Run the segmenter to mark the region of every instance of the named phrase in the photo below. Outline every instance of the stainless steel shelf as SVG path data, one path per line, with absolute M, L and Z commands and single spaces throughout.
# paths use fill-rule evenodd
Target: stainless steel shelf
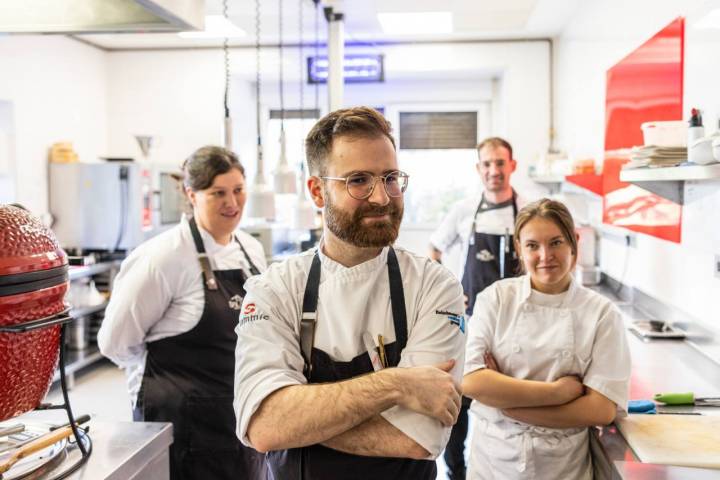
M 66 347 L 66 365 L 65 369 L 67 375 L 72 375 L 79 370 L 92 364 L 104 358 L 100 352 L 97 346 L 91 346 L 83 350 L 72 350 Z M 56 382 L 60 380 L 59 369 L 57 369 L 53 378 L 53 382 Z
M 554 175 L 550 174 L 552 175 L 530 176 L 529 178 L 536 183 L 543 184 L 554 184 L 561 183 L 566 180 L 564 175 Z
M 620 173 L 620 180 L 626 182 L 663 181 L 707 180 L 720 179 L 720 163 L 708 165 L 689 165 L 673 167 L 655 168 L 647 168 L 623 169 Z
M 96 313 L 105 309 L 110 301 L 106 301 L 97 305 L 81 307 L 73 308 L 69 312 L 71 317 L 77 318 L 90 315 Z
M 110 270 L 114 267 L 118 267 L 121 262 L 119 261 L 113 261 L 109 262 L 104 262 L 86 266 L 79 266 L 77 267 L 73 266 L 69 268 L 69 277 L 70 281 L 76 280 L 80 278 L 83 278 L 106 272 Z

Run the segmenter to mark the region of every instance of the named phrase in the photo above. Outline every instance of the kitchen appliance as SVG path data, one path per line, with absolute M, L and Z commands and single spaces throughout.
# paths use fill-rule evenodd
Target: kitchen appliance
M 68 260 L 51 231 L 24 209 L 8 205 L 0 205 L 0 327 L 8 327 L 26 322 L 40 322 L 65 317 L 68 309 L 63 300 L 68 287 Z M 49 388 L 58 361 L 60 333 L 60 324 L 55 324 L 45 328 L 16 333 L 0 332 L 0 421 L 15 416 L 35 408 L 39 404 Z
M 52 231 L 23 208 L 15 205 L 0 205 L 0 421 L 12 418 L 34 409 L 64 409 L 80 455 L 79 459 L 68 467 L 72 471 L 85 462 L 90 452 L 91 444 L 88 435 L 80 435 L 69 402 L 64 365 L 65 326 L 73 319 L 68 315 L 69 307 L 63 300 L 68 287 L 68 260 Z M 60 379 L 64 401 L 62 405 L 41 404 L 51 384 L 55 370 L 60 365 Z M 0 478 L 18 478 L 16 467 L 3 474 Z M 59 438 L 42 446 L 42 452 L 59 442 Z M 23 449 L 22 455 L 34 453 Z M 11 450 L 11 456 L 21 451 Z M 18 467 L 26 468 L 26 461 Z M 45 463 L 39 462 L 38 469 Z
M 63 248 L 96 251 L 126 251 L 132 249 L 145 239 L 145 233 L 152 230 L 152 202 L 151 173 L 134 162 L 107 162 L 103 163 L 90 163 L 50 164 L 50 209 L 54 219 L 53 228 Z

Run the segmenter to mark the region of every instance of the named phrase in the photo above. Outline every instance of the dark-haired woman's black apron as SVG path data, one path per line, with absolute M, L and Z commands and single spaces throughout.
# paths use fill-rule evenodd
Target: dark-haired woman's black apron
M 396 458 L 362 456 L 345 453 L 319 445 L 313 445 L 308 447 L 269 452 L 267 458 L 272 480 L 396 480 L 400 479 L 417 480 L 434 480 L 437 474 L 435 461 L 431 461 Z M 327 353 L 313 347 L 311 342 L 302 346 L 306 364 L 305 374 L 309 383 L 338 382 L 374 371 L 368 352 L 364 353 L 347 362 L 334 362 Z M 398 365 L 402 351 L 407 343 L 407 322 L 402 281 L 395 251 L 391 247 L 388 252 L 388 269 L 392 310 L 396 341 L 385 346 L 389 366 L 393 367 Z M 314 318 L 317 309 L 321 264 L 319 256 L 316 252 L 308 277 L 303 304 L 303 318 Z
M 188 332 L 148 343 L 145 370 L 136 410 L 139 420 L 173 422 L 174 441 L 170 448 L 170 480 L 266 480 L 267 470 L 263 455 L 241 444 L 236 435 L 236 419 L 233 408 L 235 350 L 237 338 L 234 331 L 239 319 L 239 312 L 245 292 L 243 286 L 247 277 L 241 269 L 212 271 L 194 218 L 189 223 L 202 268 L 205 302 L 201 318 L 195 327 Z M 248 261 L 251 275 L 259 273 L 239 241 L 239 245 Z

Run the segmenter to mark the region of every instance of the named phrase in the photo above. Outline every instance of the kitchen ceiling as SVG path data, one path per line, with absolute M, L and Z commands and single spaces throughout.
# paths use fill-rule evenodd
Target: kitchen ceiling
M 332 6 L 334 10 L 345 14 L 345 35 L 348 42 L 385 42 L 431 41 L 438 42 L 471 41 L 498 39 L 525 39 L 554 37 L 561 33 L 581 2 L 574 0 L 453 0 L 446 1 L 427 0 L 324 0 L 322 6 Z M 222 39 L 199 39 L 181 38 L 176 34 L 128 33 L 124 34 L 82 34 L 74 36 L 106 50 L 171 49 L 217 47 L 222 44 Z M 391 35 L 384 33 L 376 14 L 380 12 L 428 12 L 449 10 L 452 14 L 454 27 L 452 33 L 442 34 Z M 300 1 L 304 5 L 303 41 L 309 43 L 314 41 L 314 7 L 313 0 L 283 0 L 284 39 L 286 43 L 297 43 L 299 36 L 298 16 Z M 238 47 L 255 45 L 255 2 L 251 0 L 228 0 L 228 13 L 232 22 L 245 31 L 248 35 L 229 39 L 229 45 Z M 265 44 L 276 44 L 278 36 L 278 0 L 260 0 L 260 6 L 262 23 L 261 42 Z M 222 15 L 222 0 L 206 0 L 206 15 Z M 325 38 L 326 24 L 320 12 L 320 35 L 321 41 Z

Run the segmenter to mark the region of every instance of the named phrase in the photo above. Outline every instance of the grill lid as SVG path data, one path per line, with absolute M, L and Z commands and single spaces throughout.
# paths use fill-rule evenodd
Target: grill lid
M 59 280 L 54 284 L 61 283 L 67 280 L 68 257 L 60 247 L 52 231 L 43 225 L 39 220 L 26 210 L 17 206 L 0 204 L 0 295 L 4 295 L 3 290 L 9 287 L 36 282 L 43 282 L 44 287 L 49 279 L 61 279 L 64 275 L 64 280 Z

